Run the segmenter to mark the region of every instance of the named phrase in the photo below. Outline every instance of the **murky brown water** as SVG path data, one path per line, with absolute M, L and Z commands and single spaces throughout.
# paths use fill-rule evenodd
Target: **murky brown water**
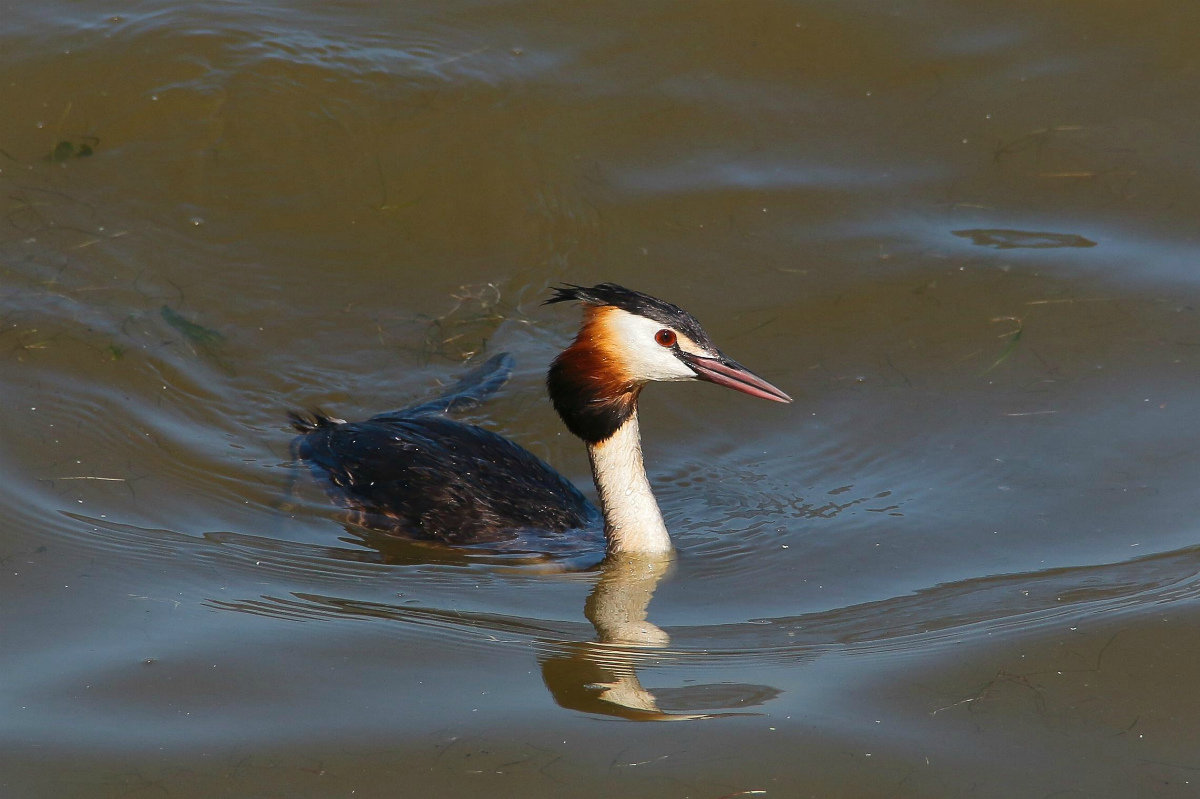
M 0 793 L 12 797 L 413 796 L 1195 797 L 1200 776 L 1200 563 L 1197 422 L 1200 417 L 1200 172 L 1197 154 L 1200 7 L 1188 2 L 896 2 L 688 4 L 103 4 L 86 1 L 0 4 L 0 391 L 8 421 L 0 445 Z M 642 409 L 650 471 L 680 556 L 666 575 L 626 564 L 563 574 L 375 540 L 355 530 L 306 482 L 289 504 L 287 409 L 319 404 L 350 418 L 421 400 L 475 352 L 512 351 L 520 364 L 511 386 L 477 416 L 588 484 L 583 449 L 560 428 L 540 388 L 544 366 L 574 330 L 576 312 L 538 305 L 552 282 L 620 281 L 688 307 L 728 352 L 798 397 L 785 408 L 700 385 L 651 388 Z

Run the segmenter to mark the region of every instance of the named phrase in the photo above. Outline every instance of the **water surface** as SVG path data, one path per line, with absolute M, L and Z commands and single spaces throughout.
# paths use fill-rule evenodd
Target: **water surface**
M 1196 12 L 1190 4 L 936 2 L 881 3 L 604 4 L 6 3 L 0 22 L 0 393 L 9 419 L 0 443 L 1 788 L 10 796 L 798 796 L 1194 796 L 1200 556 L 1196 534 L 1200 349 L 1196 161 Z M 575 332 L 576 310 L 540 304 L 554 282 L 622 282 L 689 308 L 723 349 L 797 397 L 785 407 L 705 386 L 652 386 L 641 409 L 650 473 L 679 553 L 673 567 L 606 563 L 585 546 L 546 565 L 387 541 L 351 525 L 290 463 L 286 410 L 319 405 L 349 419 L 424 400 L 486 354 L 509 350 L 519 365 L 507 389 L 468 418 L 512 437 L 587 486 L 586 458 L 544 399 L 543 369 Z

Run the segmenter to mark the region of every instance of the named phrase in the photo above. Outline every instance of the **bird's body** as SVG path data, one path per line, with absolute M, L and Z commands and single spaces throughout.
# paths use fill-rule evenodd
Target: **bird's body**
M 438 410 L 447 403 L 428 403 L 418 407 L 382 414 L 360 422 L 342 422 L 317 413 L 307 417 L 293 415 L 293 425 L 305 433 L 297 439 L 296 454 L 327 479 L 335 496 L 352 510 L 355 523 L 377 529 L 389 529 L 409 537 L 457 545 L 500 542 L 528 529 L 554 534 L 599 523 L 601 515 L 575 486 L 526 449 L 487 429 L 456 421 Z M 488 361 L 478 372 L 491 375 L 511 370 L 511 359 L 505 353 Z
M 719 353 L 692 316 L 672 305 L 609 283 L 591 287 L 560 288 L 548 302 L 579 300 L 586 306 L 584 325 L 570 346 L 553 362 L 546 380 L 551 399 L 567 427 L 586 443 L 602 509 L 598 510 L 566 479 L 526 449 L 493 432 L 448 418 L 448 413 L 478 404 L 505 383 L 512 366 L 509 355 L 496 355 L 437 399 L 408 409 L 378 415 L 361 422 L 346 422 L 323 415 L 292 415 L 293 426 L 301 433 L 295 444 L 296 454 L 327 479 L 330 492 L 352 512 L 352 522 L 416 539 L 437 541 L 452 545 L 488 544 L 526 537 L 532 530 L 543 536 L 571 535 L 603 524 L 609 552 L 667 553 L 672 546 L 643 467 L 636 400 L 646 381 L 704 379 L 777 401 L 790 401 L 788 396 Z

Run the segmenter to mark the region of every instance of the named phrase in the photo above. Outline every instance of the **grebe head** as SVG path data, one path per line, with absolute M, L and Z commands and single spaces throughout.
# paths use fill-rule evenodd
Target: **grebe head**
M 574 300 L 585 304 L 585 317 L 580 331 L 572 344 L 552 364 L 547 380 L 550 397 L 567 427 L 590 444 L 606 440 L 634 411 L 640 389 L 650 381 L 703 380 L 776 402 L 792 402 L 787 394 L 723 354 L 713 343 L 693 315 L 670 303 L 611 283 L 603 283 L 589 288 L 572 285 L 556 288 L 546 304 Z

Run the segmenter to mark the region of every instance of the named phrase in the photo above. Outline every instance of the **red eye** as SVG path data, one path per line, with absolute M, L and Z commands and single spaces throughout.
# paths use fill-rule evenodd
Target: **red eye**
M 669 329 L 660 329 L 655 335 L 655 339 L 657 343 L 665 347 L 671 347 L 675 345 L 677 340 L 677 337 L 675 332 Z

